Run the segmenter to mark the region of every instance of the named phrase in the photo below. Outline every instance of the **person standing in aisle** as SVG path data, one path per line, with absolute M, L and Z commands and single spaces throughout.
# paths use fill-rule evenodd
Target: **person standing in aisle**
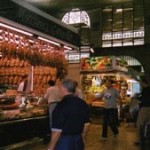
M 140 138 L 140 130 L 142 125 L 145 125 L 143 124 L 150 121 L 150 87 L 147 80 L 143 78 L 142 80 L 141 78 L 140 84 L 142 89 L 141 96 L 138 97 L 138 99 L 140 102 L 140 109 L 138 115 L 137 122 L 136 126 L 137 124 L 137 142 L 136 140 L 135 144 L 139 144 L 141 143 Z
M 102 136 L 101 140 L 106 140 L 108 135 L 108 127 L 109 125 L 114 135 L 115 138 L 117 136 L 119 132 L 118 130 L 118 126 L 117 117 L 118 117 L 116 112 L 117 110 L 117 102 L 120 98 L 119 92 L 114 88 L 113 88 L 112 84 L 112 80 L 108 79 L 105 82 L 106 89 L 101 93 L 101 97 L 102 97 L 104 102 L 103 111 L 103 119 L 102 132 Z
M 85 102 L 75 95 L 76 88 L 76 84 L 74 80 L 70 79 L 64 79 L 61 81 L 60 90 L 63 97 L 56 107 L 53 113 L 52 124 L 52 130 L 51 128 L 52 134 L 51 139 L 48 148 L 48 150 L 84 150 L 84 142 L 83 142 L 87 132 L 90 122 L 90 115 L 88 106 Z

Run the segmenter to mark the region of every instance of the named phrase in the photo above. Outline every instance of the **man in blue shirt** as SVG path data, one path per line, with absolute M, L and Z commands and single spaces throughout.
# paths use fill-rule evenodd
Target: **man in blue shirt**
M 63 98 L 56 107 L 53 113 L 52 130 L 52 135 L 51 140 L 48 147 L 49 150 L 84 150 L 84 143 L 83 141 L 87 132 L 90 122 L 90 118 L 88 106 L 85 102 L 74 94 L 76 90 L 76 83 L 74 80 L 70 79 L 63 79 L 61 83 L 60 90 L 63 97 Z

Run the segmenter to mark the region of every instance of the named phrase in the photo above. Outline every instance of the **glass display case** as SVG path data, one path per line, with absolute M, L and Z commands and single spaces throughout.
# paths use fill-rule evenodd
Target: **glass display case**
M 40 138 L 44 138 L 50 133 L 49 128 L 49 121 L 47 105 L 46 104 L 42 106 L 41 107 L 37 106 L 37 101 L 38 102 L 40 98 L 38 97 L 30 96 L 16 95 L 18 96 L 12 95 L 6 96 L 5 94 L 1 94 L 0 97 L 0 144 L 0 148 L 2 148 L 6 149 L 6 147 L 15 143 L 23 142 L 23 141 L 27 140 L 31 140 L 31 139 L 36 137 Z
M 13 120 L 29 118 L 30 117 L 35 117 L 40 116 L 47 115 L 47 106 L 45 105 L 41 106 L 37 106 L 37 104 L 40 98 L 36 97 L 28 96 L 19 96 L 21 95 L 15 96 L 8 96 L 2 95 L 0 98 L 0 122 Z

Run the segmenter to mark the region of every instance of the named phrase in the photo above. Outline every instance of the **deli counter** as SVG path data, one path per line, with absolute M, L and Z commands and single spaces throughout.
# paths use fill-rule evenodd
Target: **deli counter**
M 35 138 L 39 138 L 46 139 L 47 135 L 49 135 L 50 131 L 49 130 L 49 120 L 47 107 L 46 105 L 38 106 L 37 105 L 38 100 L 39 102 L 39 97 L 27 96 L 28 97 L 22 96 L 12 96 L 0 95 L 0 149 L 6 149 L 6 147 L 10 147 L 15 144 L 23 142 L 34 139 Z

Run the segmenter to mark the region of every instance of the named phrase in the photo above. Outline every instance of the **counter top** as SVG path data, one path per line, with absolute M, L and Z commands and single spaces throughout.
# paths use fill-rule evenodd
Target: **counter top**
M 35 117 L 43 116 L 48 114 L 48 110 L 45 108 L 35 107 L 35 108 L 28 110 L 23 110 L 23 111 L 19 109 L 9 110 L 5 110 L 1 112 L 0 117 L 0 122 L 2 123 L 4 121 L 8 121 L 22 119 L 26 119 L 30 118 Z

